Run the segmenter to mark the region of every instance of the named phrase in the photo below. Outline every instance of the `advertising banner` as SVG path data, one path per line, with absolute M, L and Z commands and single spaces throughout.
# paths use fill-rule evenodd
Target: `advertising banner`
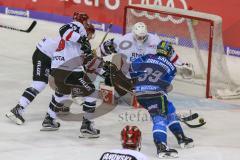
M 223 18 L 223 38 L 226 50 L 231 55 L 240 56 L 239 52 L 240 48 L 240 29 L 240 14 L 232 14 L 239 10 L 240 5 L 240 1 L 236 0 L 192 0 L 23 0 L 19 1 L 13 0 L 0 0 L 0 12 L 12 15 L 24 16 L 27 17 L 43 19 L 60 22 L 69 22 L 74 11 L 85 12 L 93 19 L 99 29 L 105 30 L 107 24 L 113 23 L 113 31 L 120 33 L 122 32 L 124 9 L 125 5 L 137 4 L 141 4 L 146 5 L 150 4 L 166 6 L 176 8 L 187 9 L 190 5 L 194 10 L 218 15 Z

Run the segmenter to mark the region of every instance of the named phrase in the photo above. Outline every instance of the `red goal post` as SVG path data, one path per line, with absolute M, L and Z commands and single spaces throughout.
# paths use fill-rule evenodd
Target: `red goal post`
M 191 77 L 185 78 L 181 75 L 177 75 L 176 80 L 174 83 L 174 87 L 176 92 L 210 98 L 214 97 L 219 98 L 224 98 L 224 92 L 221 91 L 227 89 L 231 92 L 237 85 L 231 80 L 226 61 L 226 55 L 224 51 L 222 36 L 222 18 L 216 15 L 199 12 L 191 10 L 179 9 L 153 5 L 133 5 L 131 6 L 126 6 L 124 12 L 123 29 L 124 33 L 130 32 L 133 25 L 137 22 L 143 22 L 147 25 L 149 33 L 157 34 L 162 39 L 172 42 L 173 46 L 180 57 L 183 61 L 192 63 L 194 69 L 195 75 Z

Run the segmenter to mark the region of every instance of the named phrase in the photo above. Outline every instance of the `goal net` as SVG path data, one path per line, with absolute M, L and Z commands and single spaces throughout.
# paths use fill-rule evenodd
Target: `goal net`
M 236 96 L 236 91 L 234 91 L 237 86 L 231 79 L 226 62 L 226 55 L 224 51 L 222 36 L 222 20 L 220 16 L 188 10 L 148 5 L 149 6 L 135 5 L 133 6 L 125 6 L 124 27 L 124 33 L 130 32 L 133 25 L 138 22 L 144 22 L 147 26 L 150 33 L 156 34 L 163 40 L 170 41 L 182 61 L 193 63 L 193 69 L 195 74 L 190 77 L 186 77 L 179 75 L 176 76 L 176 81 L 174 81 L 174 91 L 181 93 L 203 97 L 212 98 L 210 97 L 225 98 L 229 98 Z

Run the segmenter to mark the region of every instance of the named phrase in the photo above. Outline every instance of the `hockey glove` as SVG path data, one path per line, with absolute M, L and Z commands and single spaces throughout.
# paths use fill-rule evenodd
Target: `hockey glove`
M 190 79 L 194 78 L 195 74 L 193 66 L 193 64 L 189 63 L 183 63 L 183 64 L 179 66 L 175 66 L 177 67 L 177 72 L 181 75 L 183 79 Z
M 86 36 L 81 37 L 78 41 L 81 45 L 81 50 L 86 54 L 91 53 L 92 52 L 90 43 L 89 42 L 89 41 Z
M 117 53 L 114 46 L 113 39 L 109 39 L 111 40 L 108 40 L 101 45 L 103 46 L 104 50 L 101 49 L 102 56 L 103 55 L 111 55 L 113 53 Z

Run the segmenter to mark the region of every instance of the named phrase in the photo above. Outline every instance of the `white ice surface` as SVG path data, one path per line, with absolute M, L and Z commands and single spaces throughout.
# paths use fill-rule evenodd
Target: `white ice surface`
M 23 126 L 18 126 L 12 123 L 5 117 L 5 113 L 15 106 L 25 88 L 28 87 L 31 81 L 32 70 L 31 57 L 37 43 L 44 35 L 53 37 L 57 34 L 57 30 L 62 24 L 52 23 L 38 20 L 38 24 L 30 34 L 0 28 L 0 107 L 0 160 L 97 160 L 104 151 L 115 148 L 120 148 L 120 130 L 127 124 L 133 124 L 138 126 L 143 132 L 142 152 L 148 156 L 150 160 L 156 159 L 156 150 L 152 140 L 152 136 L 151 129 L 152 125 L 149 117 L 146 111 L 142 109 L 132 109 L 125 105 L 120 105 L 111 112 L 94 120 L 97 127 L 101 128 L 101 137 L 98 139 L 79 139 L 78 136 L 81 122 L 73 121 L 61 121 L 61 127 L 59 131 L 51 132 L 40 132 L 41 124 L 48 107 L 52 91 L 48 87 L 43 91 L 28 108 L 24 115 L 26 122 Z M 186 135 L 193 138 L 195 142 L 195 147 L 191 149 L 180 149 L 171 133 L 168 134 L 169 146 L 177 148 L 179 152 L 179 159 L 184 160 L 240 160 L 240 106 L 214 100 L 201 99 L 177 94 L 170 94 L 169 99 L 175 103 L 178 112 L 187 112 L 190 108 L 193 112 L 197 112 L 207 121 L 207 125 L 201 128 L 191 129 L 183 125 Z M 0 14 L 0 24 L 7 22 L 13 24 L 27 26 L 32 20 L 17 18 L 9 18 Z M 96 32 L 96 39 L 93 43 L 97 47 L 99 39 L 103 36 L 101 32 Z M 72 112 L 77 113 L 81 112 L 81 107 L 73 104 Z

